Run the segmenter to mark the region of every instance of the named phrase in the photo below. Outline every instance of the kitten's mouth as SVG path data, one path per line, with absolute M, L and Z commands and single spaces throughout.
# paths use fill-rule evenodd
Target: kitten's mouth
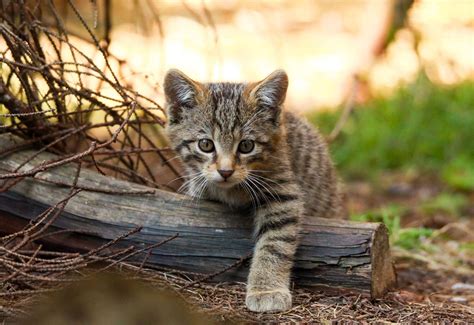
M 226 189 L 231 188 L 237 185 L 238 185 L 239 182 L 235 181 L 223 180 L 219 181 L 215 181 L 214 184 L 218 187 L 224 188 Z

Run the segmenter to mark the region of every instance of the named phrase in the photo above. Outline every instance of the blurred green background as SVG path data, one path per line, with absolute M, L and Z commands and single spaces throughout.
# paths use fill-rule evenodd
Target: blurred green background
M 433 84 L 425 75 L 421 74 L 416 81 L 400 88 L 392 95 L 385 97 L 375 97 L 366 103 L 357 105 L 338 138 L 332 145 L 333 156 L 341 172 L 349 179 L 365 178 L 376 179 L 384 171 L 414 172 L 432 176 L 442 181 L 452 190 L 474 191 L 474 81 L 465 81 L 457 85 L 447 86 Z M 341 113 L 339 110 L 319 112 L 308 116 L 310 120 L 327 134 L 332 130 Z
M 357 104 L 338 136 L 331 145 L 332 154 L 338 169 L 347 183 L 350 216 L 352 220 L 384 222 L 389 229 L 391 242 L 396 250 L 416 252 L 434 261 L 458 267 L 470 269 L 474 252 L 474 134 L 474 82 L 467 80 L 455 85 L 446 86 L 433 83 L 421 72 L 416 80 L 399 88 L 389 96 L 378 96 L 362 104 Z M 333 111 L 326 111 L 309 114 L 308 118 L 326 134 L 330 133 L 339 119 L 343 108 Z

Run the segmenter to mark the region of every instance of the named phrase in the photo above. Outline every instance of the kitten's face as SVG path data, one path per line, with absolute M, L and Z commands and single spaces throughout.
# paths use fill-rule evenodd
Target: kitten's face
M 173 147 L 181 157 L 189 175 L 197 187 L 201 185 L 215 186 L 224 190 L 246 182 L 258 183 L 259 179 L 254 175 L 259 171 L 265 171 L 266 162 L 270 159 L 280 138 L 279 122 L 281 106 L 285 96 L 288 82 L 286 74 L 282 71 L 277 71 L 262 81 L 250 84 L 220 83 L 202 84 L 192 80 L 177 70 L 171 70 L 166 76 L 164 85 L 167 102 L 168 121 L 167 132 Z

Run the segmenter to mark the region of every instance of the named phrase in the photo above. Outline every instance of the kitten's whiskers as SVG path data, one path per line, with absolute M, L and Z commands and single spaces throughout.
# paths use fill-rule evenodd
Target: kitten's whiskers
M 171 183 L 181 179 L 190 177 L 201 174 L 201 172 L 196 172 L 198 173 L 187 174 L 183 176 L 178 177 L 168 182 L 166 185 L 169 185 Z M 178 190 L 179 192 L 179 189 Z
M 247 178 L 248 182 L 249 180 L 249 185 L 252 184 L 254 188 L 255 189 L 259 192 L 265 201 L 266 204 L 269 204 L 270 202 L 267 196 L 259 186 L 260 184 L 255 181 L 257 179 L 254 179 L 250 174 Z
M 253 190 L 252 186 L 246 181 L 248 180 L 244 180 L 244 181 L 240 183 L 250 196 L 252 200 L 252 204 L 255 210 L 255 212 L 260 205 L 260 202 L 259 202 L 257 193 Z

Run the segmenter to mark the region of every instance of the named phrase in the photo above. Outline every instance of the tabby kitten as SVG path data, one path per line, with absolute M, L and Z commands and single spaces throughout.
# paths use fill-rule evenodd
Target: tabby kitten
M 281 311 L 291 308 L 292 299 L 289 287 L 294 254 L 297 247 L 300 222 L 303 215 L 322 217 L 337 217 L 341 215 L 340 202 L 336 176 L 324 140 L 310 125 L 293 114 L 282 110 L 288 84 L 287 74 L 281 70 L 277 70 L 260 82 L 250 83 L 200 83 L 191 79 L 178 70 L 170 70 L 165 77 L 164 84 L 168 117 L 167 132 L 171 145 L 181 157 L 187 174 L 186 186 L 190 195 L 220 201 L 234 208 L 253 208 L 255 215 L 255 233 L 256 243 L 247 284 L 246 305 L 251 311 Z

